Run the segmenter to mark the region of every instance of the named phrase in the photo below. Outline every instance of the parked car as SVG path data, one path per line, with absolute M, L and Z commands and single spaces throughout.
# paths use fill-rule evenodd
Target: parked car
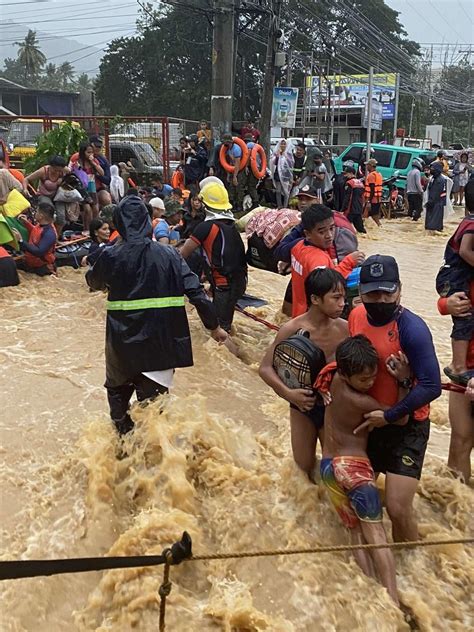
M 406 189 L 406 178 L 412 166 L 413 159 L 417 158 L 422 159 L 425 163 L 429 163 L 437 157 L 435 151 L 382 144 L 374 144 L 370 147 L 375 151 L 373 157 L 377 160 L 378 164 L 377 169 L 382 175 L 384 179 L 391 178 L 395 171 L 399 171 L 399 176 L 396 182 L 396 186 L 400 189 Z M 347 147 L 338 157 L 333 160 L 336 173 L 341 173 L 343 169 L 343 164 L 348 161 L 352 161 L 358 166 L 361 159 L 362 153 L 366 147 L 366 143 L 354 143 Z
M 116 164 L 121 162 L 130 163 L 138 174 L 163 174 L 163 166 L 161 158 L 156 152 L 154 148 L 148 143 L 122 139 L 122 140 L 111 139 L 109 143 L 111 163 Z

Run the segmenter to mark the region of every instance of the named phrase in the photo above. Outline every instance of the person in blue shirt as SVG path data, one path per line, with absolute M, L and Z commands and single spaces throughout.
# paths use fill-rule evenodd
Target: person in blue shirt
M 228 189 L 230 199 L 234 212 L 242 210 L 243 201 L 245 190 L 245 169 L 240 170 L 242 157 L 242 150 L 240 146 L 234 142 L 232 137 L 229 133 L 222 136 L 222 143 L 227 149 L 226 154 L 228 162 L 234 165 L 234 172 L 227 174 L 226 186 Z
M 245 178 L 244 187 L 244 191 L 251 197 L 252 203 L 253 208 L 259 205 L 259 198 L 257 190 L 257 187 L 259 180 L 254 174 L 252 170 L 251 165 L 250 155 L 253 149 L 257 143 L 253 141 L 253 137 L 252 134 L 248 134 L 243 138 L 246 144 L 249 151 L 249 157 L 245 168 L 244 169 Z
M 100 208 L 112 203 L 112 200 L 109 191 L 111 180 L 110 164 L 106 157 L 102 152 L 103 142 L 101 137 L 97 135 L 90 137 L 89 141 L 93 148 L 94 152 L 94 157 L 99 163 L 103 171 L 103 175 L 96 174 L 96 185 L 99 207 Z
M 153 232 L 156 241 L 163 244 L 176 245 L 180 239 L 180 234 L 177 228 L 181 218 L 183 210 L 180 204 L 174 200 L 170 199 L 166 199 L 164 203 L 165 205 L 165 210 L 161 218 L 156 225 Z
M 168 184 L 164 184 L 161 177 L 157 176 L 152 181 L 152 191 L 154 196 L 159 198 L 164 199 L 172 194 L 173 188 Z

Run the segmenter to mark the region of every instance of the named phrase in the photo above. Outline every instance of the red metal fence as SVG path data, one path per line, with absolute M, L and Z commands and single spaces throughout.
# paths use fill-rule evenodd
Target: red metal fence
M 104 142 L 104 152 L 111 163 L 127 162 L 127 158 L 138 161 L 151 173 L 157 172 L 158 168 L 162 168 L 164 180 L 170 180 L 170 160 L 175 160 L 176 148 L 170 146 L 170 123 L 168 117 L 140 117 L 136 116 L 124 117 L 96 116 L 38 116 L 18 117 L 1 115 L 0 120 L 4 129 L 4 139 L 10 147 L 33 148 L 39 135 L 52 129 L 64 121 L 68 121 L 79 124 L 88 135 L 100 134 Z M 181 136 L 187 132 L 187 128 L 192 124 L 197 130 L 197 122 L 174 119 L 172 125 L 176 136 L 182 128 Z

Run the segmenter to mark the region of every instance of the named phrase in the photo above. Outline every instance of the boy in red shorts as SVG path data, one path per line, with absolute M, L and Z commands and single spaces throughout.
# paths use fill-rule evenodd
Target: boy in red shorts
M 350 529 L 352 543 L 386 543 L 387 539 L 382 520 L 382 506 L 375 480 L 375 475 L 367 454 L 368 428 L 354 435 L 354 430 L 363 422 L 365 413 L 381 405 L 366 393 L 373 385 L 377 375 L 379 358 L 375 349 L 366 336 L 358 335 L 340 342 L 336 350 L 336 362 L 327 366 L 319 375 L 315 385 L 327 404 L 325 419 L 325 438 L 320 469 L 322 482 L 328 489 L 330 499 L 345 526 Z M 365 574 L 372 577 L 378 577 L 398 606 L 395 565 L 391 550 L 387 548 L 369 551 L 360 549 L 355 552 L 355 559 Z M 402 354 L 389 357 L 387 370 L 400 381 L 409 371 L 407 359 Z M 406 417 L 398 422 L 400 426 L 407 421 Z M 400 396 L 404 397 L 407 393 L 401 388 Z

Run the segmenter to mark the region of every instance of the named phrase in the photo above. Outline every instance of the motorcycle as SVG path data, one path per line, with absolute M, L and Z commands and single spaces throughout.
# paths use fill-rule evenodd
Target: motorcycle
M 403 195 L 398 188 L 395 183 L 399 176 L 399 171 L 395 171 L 391 177 L 382 182 L 383 187 L 382 191 L 381 212 L 386 218 L 390 218 L 394 214 L 403 212 L 405 207 Z

